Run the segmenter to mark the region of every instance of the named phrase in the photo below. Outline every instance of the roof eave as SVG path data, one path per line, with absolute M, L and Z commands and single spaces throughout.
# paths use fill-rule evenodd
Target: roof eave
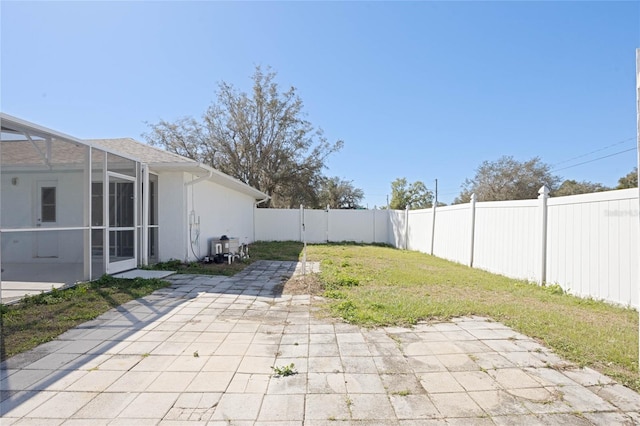
M 209 175 L 208 180 L 219 184 L 228 188 L 237 190 L 256 199 L 262 201 L 270 198 L 267 194 L 252 187 L 242 182 L 241 181 L 202 163 L 177 162 L 175 163 L 148 163 L 149 167 L 155 171 L 179 171 L 192 173 L 200 177 Z

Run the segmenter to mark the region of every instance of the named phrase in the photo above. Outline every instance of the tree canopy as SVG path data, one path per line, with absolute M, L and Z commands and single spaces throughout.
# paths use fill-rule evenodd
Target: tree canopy
M 361 202 L 364 197 L 364 192 L 360 189 L 353 186 L 352 182 L 341 179 L 339 177 L 325 178 L 322 183 L 319 195 L 319 200 L 320 206 L 328 206 L 333 209 L 354 209 L 359 208 Z
M 328 156 L 343 146 L 342 140 L 331 143 L 325 138 L 321 129 L 317 129 L 305 118 L 302 101 L 294 87 L 282 92 L 275 81 L 276 73 L 268 69 L 265 73 L 258 65 L 252 77 L 253 86 L 250 94 L 237 90 L 231 83 L 219 82 L 215 100 L 199 120 L 189 117 L 170 122 L 162 120 L 155 124 L 149 124 L 150 131 L 144 135 L 148 143 L 209 165 L 269 195 L 271 199 L 264 207 L 294 207 L 302 204 L 316 206 L 319 202 L 319 189 L 324 179 L 322 173 Z
M 433 207 L 433 192 L 427 189 L 424 183 L 420 181 L 416 181 L 410 184 L 409 185 L 406 178 L 396 178 L 391 184 L 392 195 L 389 208 L 397 210 L 404 210 L 408 205 L 410 209 L 421 209 Z
M 587 181 L 565 180 L 551 195 L 555 197 L 572 195 L 583 194 L 606 191 L 612 189 L 599 183 L 595 183 Z
M 560 178 L 551 173 L 551 167 L 541 161 L 539 157 L 535 157 L 527 161 L 519 162 L 511 156 L 503 156 L 495 161 L 485 161 L 477 168 L 474 178 L 465 180 L 460 195 L 454 200 L 454 204 L 470 202 L 471 194 L 475 193 L 478 201 L 494 201 L 528 199 L 537 198 L 540 187 L 546 185 L 552 192 L 558 188 Z
M 636 167 L 630 172 L 624 176 L 619 179 L 616 189 L 621 189 L 634 188 L 638 187 L 638 168 Z

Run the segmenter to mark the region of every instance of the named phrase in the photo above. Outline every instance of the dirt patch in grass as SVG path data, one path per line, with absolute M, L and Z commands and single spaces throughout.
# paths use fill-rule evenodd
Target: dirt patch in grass
M 321 295 L 324 290 L 324 285 L 321 280 L 319 274 L 309 274 L 303 275 L 294 276 L 287 280 L 282 287 L 282 293 L 290 295 Z

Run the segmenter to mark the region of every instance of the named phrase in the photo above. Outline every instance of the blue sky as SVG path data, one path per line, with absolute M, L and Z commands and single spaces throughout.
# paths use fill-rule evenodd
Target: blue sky
M 635 49 L 640 46 L 640 2 L 164 2 L 17 2 L 1 1 L 0 109 L 4 112 L 82 138 L 132 137 L 141 140 L 148 123 L 188 116 L 200 117 L 214 99 L 217 82 L 224 81 L 249 91 L 255 65 L 270 66 L 278 73 L 277 82 L 284 88 L 295 86 L 304 102 L 308 119 L 332 141 L 343 139 L 345 148 L 328 159 L 327 175 L 350 180 L 365 192 L 365 205 L 385 205 L 391 181 L 399 177 L 423 181 L 431 190 L 437 177 L 441 201 L 451 202 L 481 162 L 509 154 L 522 161 L 536 156 L 559 169 L 556 173 L 567 179 L 588 180 L 612 186 L 637 164 L 636 142 Z M 572 165 L 609 155 L 613 156 L 578 166 Z

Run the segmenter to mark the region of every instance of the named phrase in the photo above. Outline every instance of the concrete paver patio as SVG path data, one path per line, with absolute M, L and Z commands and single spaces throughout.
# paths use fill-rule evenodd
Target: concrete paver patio
M 74 425 L 334 425 L 339 424 L 396 425 L 617 424 L 640 424 L 640 395 L 592 370 L 575 368 L 529 338 L 487 318 L 460 318 L 449 323 L 420 324 L 413 328 L 392 327 L 367 329 L 314 316 L 316 297 L 281 295 L 278 290 L 283 279 L 291 276 L 299 265 L 292 262 L 262 262 L 257 262 L 234 277 L 179 275 L 168 278 L 173 286 L 121 306 L 60 336 L 55 340 L 3 362 L 0 377 L 2 425 L 21 424 Z M 272 366 L 282 367 L 293 364 L 297 374 L 285 377 L 275 377 Z

